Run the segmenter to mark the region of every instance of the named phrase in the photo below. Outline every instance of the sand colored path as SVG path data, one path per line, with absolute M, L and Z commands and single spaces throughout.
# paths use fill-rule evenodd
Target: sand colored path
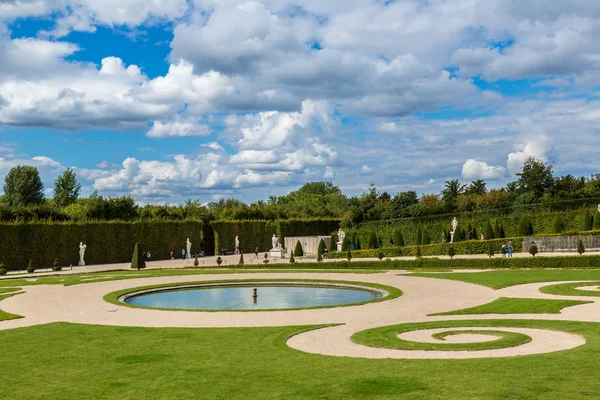
M 438 317 L 428 317 L 429 314 L 444 312 L 486 304 L 507 294 L 483 286 L 448 280 L 405 276 L 393 271 L 379 274 L 323 273 L 277 273 L 220 275 L 159 277 L 105 282 L 93 282 L 71 286 L 50 285 L 28 286 L 23 288 L 24 293 L 4 300 L 0 304 L 0 309 L 25 317 L 21 319 L 0 322 L 0 330 L 57 322 L 64 322 L 120 326 L 163 327 L 249 327 L 340 324 L 336 326 L 309 331 L 290 338 L 287 344 L 294 349 L 316 354 L 372 358 L 461 358 L 502 357 L 564 350 L 582 345 L 585 341 L 577 335 L 541 330 L 532 333 L 532 342 L 515 348 L 484 351 L 408 351 L 372 348 L 354 343 L 349 339 L 354 333 L 375 327 L 425 321 L 509 318 L 538 319 L 567 319 L 600 322 L 599 303 L 567 308 L 568 312 L 558 315 L 523 315 L 515 316 L 501 315 Z M 103 300 L 104 295 L 119 290 L 157 284 L 223 280 L 224 279 L 246 280 L 267 279 L 316 279 L 379 283 L 400 288 L 404 292 L 403 296 L 392 300 L 356 306 L 309 310 L 253 312 L 194 312 L 139 309 L 111 304 Z M 511 297 L 533 297 L 533 285 L 522 285 L 519 290 L 512 288 Z

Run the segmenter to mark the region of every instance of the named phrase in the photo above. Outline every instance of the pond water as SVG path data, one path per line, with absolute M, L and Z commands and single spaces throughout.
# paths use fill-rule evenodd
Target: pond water
M 125 299 L 125 303 L 141 307 L 195 310 L 260 310 L 323 307 L 359 303 L 377 299 L 382 297 L 382 293 L 361 289 L 315 286 L 271 285 L 267 286 L 247 286 L 214 287 L 204 288 L 188 288 L 180 290 L 169 290 L 134 296 Z M 253 298 L 253 288 L 257 288 L 258 296 Z

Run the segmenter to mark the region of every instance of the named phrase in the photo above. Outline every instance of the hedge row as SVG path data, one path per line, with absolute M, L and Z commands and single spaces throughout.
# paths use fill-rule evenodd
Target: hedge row
M 600 256 L 534 257 L 504 258 L 500 257 L 480 259 L 452 259 L 422 258 L 414 260 L 396 260 L 368 261 L 308 263 L 296 264 L 299 269 L 337 269 L 392 270 L 397 269 L 401 270 L 422 269 L 540 269 L 569 268 L 573 269 L 600 268 Z M 261 268 L 270 269 L 290 269 L 290 263 L 261 265 L 233 266 L 237 269 L 257 269 Z
M 505 239 L 498 239 L 483 241 L 474 240 L 462 242 L 419 246 L 421 251 L 421 256 L 434 256 L 447 255 L 449 247 L 454 247 L 456 254 L 487 254 L 490 243 L 494 249 L 495 253 L 500 254 L 502 245 L 507 243 L 512 239 L 514 252 L 521 252 L 522 248 L 523 238 L 507 238 Z M 378 258 L 380 252 L 383 252 L 384 257 L 416 256 L 417 246 L 411 246 L 397 247 L 383 247 L 379 249 L 359 250 L 350 251 L 353 258 Z M 332 259 L 346 259 L 347 253 L 343 252 L 328 253 L 327 258 Z
M 170 251 L 174 251 L 176 256 L 181 254 L 181 249 L 185 247 L 186 238 L 190 238 L 193 252 L 199 250 L 202 244 L 202 233 L 203 223 L 199 221 L 153 221 L 145 222 L 43 223 L 11 224 L 0 224 L 0 262 L 4 263 L 8 270 L 21 270 L 26 268 L 29 260 L 33 260 L 33 265 L 37 268 L 48 268 L 52 266 L 54 259 L 58 258 L 61 266 L 77 265 L 79 260 L 79 242 L 86 243 L 85 261 L 87 265 L 130 262 L 136 241 L 142 243 L 144 251 L 149 251 L 155 260 L 168 259 Z
M 583 208 L 559 211 L 536 211 L 517 209 L 492 210 L 484 212 L 479 212 L 456 214 L 459 223 L 458 230 L 467 232 L 469 224 L 476 230 L 478 239 L 481 232 L 484 232 L 488 222 L 495 228 L 496 222 L 503 228 L 506 237 L 519 237 L 519 221 L 524 218 L 530 223 L 533 229 L 533 235 L 546 235 L 554 233 L 554 218 L 559 215 L 567 232 L 581 232 L 583 228 L 585 211 L 589 211 L 589 215 L 598 216 L 596 203 L 592 206 L 591 201 L 589 206 Z M 349 238 L 356 238 L 364 249 L 369 242 L 369 238 L 374 231 L 383 244 L 387 245 L 397 230 L 402 234 L 405 245 L 417 245 L 417 231 L 427 232 L 433 243 L 438 244 L 442 243 L 442 232 L 450 231 L 453 215 L 445 215 L 432 217 L 410 218 L 362 223 L 353 229 L 348 229 L 346 233 Z
M 245 253 L 252 253 L 257 246 L 260 251 L 266 251 L 272 248 L 272 235 L 276 234 L 280 242 L 284 244 L 284 238 L 288 236 L 305 236 L 328 235 L 339 228 L 340 220 L 322 219 L 314 220 L 284 220 L 268 221 L 262 220 L 240 221 L 215 221 L 210 224 L 214 228 L 215 246 L 217 254 L 222 248 L 233 252 L 235 244 L 235 237 L 239 236 L 241 251 Z

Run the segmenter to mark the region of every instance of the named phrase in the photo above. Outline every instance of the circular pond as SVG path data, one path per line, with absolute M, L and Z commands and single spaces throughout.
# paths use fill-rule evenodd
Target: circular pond
M 363 287 L 328 285 L 305 285 L 285 283 L 277 284 L 254 284 L 250 284 L 190 287 L 180 287 L 154 290 L 129 294 L 119 299 L 129 305 L 148 308 L 225 311 L 295 309 L 337 306 L 368 302 L 382 297 L 387 293 Z

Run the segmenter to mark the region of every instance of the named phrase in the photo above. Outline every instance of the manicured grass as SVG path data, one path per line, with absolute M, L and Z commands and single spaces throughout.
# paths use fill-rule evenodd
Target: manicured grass
M 600 396 L 598 361 L 600 350 L 600 324 L 564 321 L 493 321 L 493 326 L 513 326 L 561 330 L 583 335 L 587 342 L 584 346 L 563 352 L 508 358 L 460 360 L 379 360 L 313 355 L 291 349 L 285 345 L 285 339 L 307 328 L 298 327 L 219 329 L 160 329 L 79 325 L 59 323 L 0 332 L 0 364 L 3 368 L 0 396 L 3 400 L 106 399 L 143 400 L 182 399 L 303 399 L 365 399 L 454 400 L 477 399 L 535 399 L 554 400 L 595 398 Z
M 0 321 L 4 321 L 9 320 L 22 318 L 22 316 L 17 315 L 8 313 L 4 311 L 0 310 Z M 12 293 L 14 294 L 0 295 L 0 302 L 5 299 L 9 297 L 11 297 L 19 293 Z M 0 304 L 0 309 L 1 307 L 1 302 Z
M 571 283 L 554 285 L 546 286 L 540 288 L 540 292 L 548 294 L 558 295 L 573 296 L 581 296 L 600 297 L 600 291 L 577 290 L 578 287 L 590 286 L 594 286 L 599 284 L 599 282 L 579 282 L 575 283 Z
M 559 314 L 562 309 L 567 307 L 591 303 L 584 301 L 560 300 L 532 299 L 526 298 L 500 298 L 492 302 L 479 306 L 460 310 L 443 313 L 433 314 L 431 315 L 462 315 L 485 314 L 535 314 L 540 313 L 555 314 Z
M 5 287 L 39 285 L 59 284 L 67 286 L 80 284 L 109 281 L 156 277 L 171 276 L 205 275 L 226 274 L 243 274 L 288 273 L 341 273 L 364 274 L 374 274 L 384 272 L 380 270 L 362 270 L 358 269 L 354 270 L 335 269 L 323 270 L 281 269 L 271 270 L 264 269 L 256 270 L 224 269 L 193 269 L 174 269 L 117 271 L 77 274 L 50 276 L 46 276 L 38 278 L 33 281 L 29 281 L 21 278 L 0 280 L 0 288 Z
M 363 286 L 386 291 L 388 295 L 374 300 L 335 306 L 310 307 L 310 309 L 344 307 L 353 306 L 390 300 L 401 296 L 403 292 L 399 289 L 394 287 L 368 282 L 340 281 L 324 280 L 295 279 L 253 279 L 252 282 L 263 283 L 277 282 L 302 283 L 312 283 L 317 284 L 321 283 L 332 284 L 345 284 L 353 286 Z M 172 283 L 129 288 L 110 293 L 104 296 L 104 300 L 113 304 L 135 308 L 159 309 L 163 310 L 178 311 L 196 312 L 200 311 L 205 312 L 220 312 L 223 310 L 197 310 L 168 308 L 144 307 L 121 302 L 117 299 L 125 294 L 137 292 L 144 290 L 160 288 L 176 288 L 182 286 L 190 286 L 204 284 L 208 283 L 213 284 L 227 284 L 244 282 L 248 280 L 221 280 L 217 281 L 205 281 L 178 283 Z M 271 310 L 262 309 L 258 310 L 228 310 L 228 312 L 254 312 L 273 311 Z M 287 311 L 303 309 L 301 308 L 286 308 Z
M 425 273 L 427 274 L 419 273 L 410 274 L 407 276 L 416 276 L 454 280 L 477 284 L 489 287 L 495 289 L 499 289 L 515 285 L 542 282 L 571 281 L 596 280 L 600 281 L 600 270 L 500 270 L 496 271 L 476 272 L 469 273 L 465 272 L 449 273 Z
M 492 321 L 477 321 L 474 323 L 471 321 L 439 321 L 435 322 L 425 322 L 386 326 L 367 330 L 354 334 L 351 338 L 353 342 L 373 347 L 406 350 L 425 350 L 429 351 L 436 350 L 469 351 L 498 349 L 518 346 L 530 342 L 531 338 L 529 336 L 516 332 L 494 331 L 493 334 L 499 337 L 497 340 L 485 342 L 469 343 L 434 343 L 416 342 L 404 340 L 397 337 L 399 334 L 411 331 L 426 329 L 448 328 L 459 327 L 494 327 L 498 326 Z M 451 333 L 443 332 L 441 337 L 439 333 L 436 338 L 445 337 Z M 458 331 L 463 333 L 467 331 Z
M 20 291 L 20 288 L 14 288 L 10 287 L 12 288 L 0 288 L 0 294 L 4 294 L 9 293 Z

